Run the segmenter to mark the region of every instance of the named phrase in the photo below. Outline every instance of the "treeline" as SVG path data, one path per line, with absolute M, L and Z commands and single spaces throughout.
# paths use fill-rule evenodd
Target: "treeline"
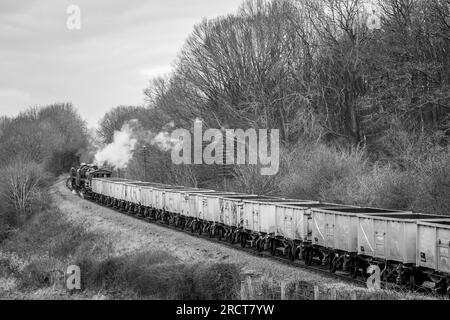
M 341 138 L 354 145 L 363 144 L 375 145 L 386 130 L 403 128 L 418 131 L 432 130 L 443 133 L 449 128 L 450 36 L 449 0 L 383 0 L 378 3 L 378 11 L 382 16 L 380 29 L 369 30 L 363 11 L 366 0 L 301 0 L 295 1 L 246 1 L 237 14 L 203 22 L 195 27 L 180 54 L 174 72 L 167 79 L 156 79 L 146 92 L 153 106 L 183 127 L 190 125 L 195 117 L 201 115 L 207 125 L 214 128 L 243 127 L 280 128 L 283 142 L 293 144 L 308 137 L 334 140 Z
M 221 175 L 220 168 L 209 166 L 172 166 L 169 154 L 141 141 L 128 168 L 127 175 L 134 178 L 260 193 L 269 193 L 304 198 L 443 213 L 448 213 L 450 206 L 450 153 L 448 147 L 450 117 L 450 0 L 379 0 L 373 7 L 381 18 L 377 28 L 368 23 L 367 0 L 314 0 L 276 1 L 245 1 L 235 14 L 204 21 L 195 26 L 176 60 L 172 74 L 152 80 L 150 86 L 145 89 L 147 107 L 119 107 L 106 114 L 100 125 L 99 133 L 106 143 L 111 141 L 114 130 L 119 130 L 126 120 L 139 119 L 143 129 L 159 132 L 167 122 L 174 121 L 175 127 L 192 128 L 195 117 L 203 118 L 205 128 L 279 128 L 282 142 L 280 171 L 277 176 L 261 177 L 258 169 L 250 166 L 235 167 L 231 177 Z
M 4 117 L 0 119 L 0 174 L 1 178 L 0 183 L 0 231 L 6 228 L 19 226 L 29 218 L 34 211 L 41 209 L 49 203 L 46 189 L 52 178 L 68 170 L 73 165 L 78 164 L 81 153 L 88 148 L 87 130 L 85 123 L 71 104 L 56 104 L 39 108 L 31 108 L 15 117 Z

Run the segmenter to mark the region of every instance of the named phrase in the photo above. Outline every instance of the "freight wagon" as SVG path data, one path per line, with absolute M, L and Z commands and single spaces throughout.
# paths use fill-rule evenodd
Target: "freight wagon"
M 308 219 L 305 215 L 305 212 L 310 206 L 318 203 L 317 201 L 274 198 L 275 199 L 256 199 L 244 200 L 243 205 L 243 211 L 244 229 L 246 233 L 246 241 L 251 247 L 255 246 L 258 251 L 266 250 L 270 250 L 271 254 L 275 255 L 276 251 L 280 251 L 284 255 L 288 255 L 292 260 L 295 259 L 295 252 L 304 239 L 297 239 L 293 234 L 293 229 L 300 232 L 303 236 L 308 232 L 303 229 L 307 227 Z
M 213 190 L 204 189 L 198 188 L 179 188 L 177 189 L 170 189 L 166 190 L 165 195 L 166 200 L 165 201 L 165 205 L 164 210 L 177 214 L 181 214 L 184 212 L 186 203 L 185 199 L 188 194 L 193 193 L 197 193 L 201 194 L 206 193 L 211 193 L 215 191 Z
M 164 212 L 169 215 L 169 219 L 173 219 L 175 226 L 184 228 L 189 227 L 193 232 L 197 230 L 198 223 L 193 221 L 197 221 L 197 216 L 195 212 L 196 211 L 192 211 L 193 215 L 190 214 L 190 206 L 189 199 L 191 194 L 208 194 L 213 193 L 216 191 L 207 189 L 195 188 L 179 188 L 175 189 L 167 189 L 165 193 L 165 203 Z
M 416 264 L 420 272 L 416 278 L 416 284 L 422 287 L 427 288 L 436 293 L 445 294 L 450 295 L 450 219 L 441 219 L 443 220 L 425 221 L 421 221 L 417 222 L 417 229 Z
M 244 203 L 247 201 L 258 201 L 262 202 L 273 201 L 289 201 L 282 198 L 266 196 L 241 194 L 239 195 L 224 196 L 219 198 L 220 211 L 219 216 L 219 228 L 223 229 L 224 233 L 232 237 L 231 241 L 234 243 L 238 237 L 241 239 L 241 246 L 245 247 L 248 242 L 252 247 L 255 240 L 256 242 L 255 234 L 245 227 L 245 218 Z
M 208 233 L 212 236 L 216 229 L 217 225 L 219 221 L 220 211 L 220 203 L 219 201 L 220 197 L 226 196 L 239 195 L 238 193 L 230 192 L 215 192 L 213 193 L 195 193 L 191 195 L 192 212 L 196 212 L 197 224 L 197 230 L 201 233 Z
M 322 264 L 329 264 L 331 273 L 341 268 L 346 271 L 350 271 L 354 275 L 356 275 L 356 258 L 358 251 L 358 229 L 359 215 L 363 214 L 370 215 L 400 213 L 412 213 L 403 211 L 361 207 L 353 207 L 349 206 L 345 207 L 333 206 L 335 207 L 322 207 L 312 208 L 312 232 L 313 256 L 317 256 Z M 312 258 L 308 256 L 308 264 Z
M 122 209 L 125 205 L 127 197 L 126 188 L 129 188 L 129 183 L 138 181 L 126 180 L 115 178 L 110 179 L 92 179 L 92 192 L 97 195 L 100 195 L 99 200 L 104 204 L 108 206 Z
M 370 215 L 364 214 L 358 216 L 358 230 L 357 234 L 358 264 L 357 268 L 359 269 L 362 261 L 363 268 L 368 265 L 378 265 L 382 271 L 381 274 L 383 280 L 411 286 L 415 286 L 414 273 L 414 268 L 416 261 L 416 247 L 417 223 L 423 221 L 432 221 L 438 219 L 442 219 L 442 216 L 436 215 L 405 213 L 384 213 Z
M 359 276 L 368 277 L 368 266 L 376 265 L 381 269 L 382 280 L 416 288 L 420 287 L 440 293 L 450 292 L 450 220 L 441 216 L 420 214 L 404 211 L 343 205 L 306 200 L 291 199 L 177 186 L 115 178 L 93 177 L 90 182 L 91 188 L 87 194 L 100 203 L 152 220 L 161 221 L 192 232 L 204 233 L 233 243 L 237 241 L 244 247 L 249 246 L 259 251 L 268 250 L 274 255 L 282 255 L 294 260 L 304 260 L 306 265 L 311 265 L 314 260 L 321 264 L 329 266 L 331 272 L 341 269 L 348 272 L 355 277 Z

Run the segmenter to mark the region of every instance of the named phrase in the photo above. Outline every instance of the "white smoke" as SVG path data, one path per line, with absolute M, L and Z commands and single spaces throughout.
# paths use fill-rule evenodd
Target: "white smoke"
M 180 146 L 180 141 L 181 140 L 172 138 L 171 133 L 170 133 L 166 131 L 161 131 L 155 136 L 150 140 L 150 144 L 153 145 L 157 146 L 160 150 L 165 151 L 169 151 L 173 149 L 178 149 L 182 146 Z
M 125 123 L 122 127 L 120 131 L 114 131 L 113 142 L 107 145 L 97 152 L 95 156 L 95 163 L 101 166 L 108 164 L 112 166 L 117 169 L 122 169 L 127 167 L 128 163 L 132 158 L 135 147 L 138 140 L 134 136 L 130 123 Z
M 138 147 L 138 142 L 142 142 L 156 147 L 162 151 L 166 152 L 181 147 L 181 143 L 179 139 L 173 139 L 169 130 L 174 129 L 174 121 L 170 122 L 162 127 L 163 130 L 156 134 L 149 130 L 145 130 L 139 125 L 139 121 L 135 119 L 129 121 L 123 125 L 120 131 L 114 131 L 113 142 L 101 148 L 95 155 L 95 163 L 100 166 L 104 166 L 106 164 L 112 166 L 116 169 L 125 169 L 132 158 L 134 153 Z

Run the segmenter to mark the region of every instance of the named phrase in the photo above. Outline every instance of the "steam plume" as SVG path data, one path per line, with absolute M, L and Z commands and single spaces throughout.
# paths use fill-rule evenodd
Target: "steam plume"
M 128 163 L 132 157 L 137 141 L 137 140 L 134 136 L 130 123 L 125 123 L 122 127 L 120 131 L 115 131 L 112 143 L 107 145 L 96 153 L 95 158 L 95 162 L 101 166 L 107 163 L 117 169 L 122 169 L 127 167 Z

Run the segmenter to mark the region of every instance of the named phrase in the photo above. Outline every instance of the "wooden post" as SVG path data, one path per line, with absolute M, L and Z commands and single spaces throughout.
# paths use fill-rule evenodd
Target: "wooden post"
M 298 281 L 296 281 L 295 286 L 295 299 L 298 300 L 299 292 L 298 292 L 299 290 L 299 286 Z
M 245 281 L 241 281 L 241 291 L 240 289 L 241 300 L 246 300 L 245 289 L 245 285 L 246 285 Z
M 330 296 L 331 300 L 337 300 L 337 295 L 336 288 L 332 288 L 331 290 L 331 294 Z
M 254 292 L 252 283 L 252 279 L 251 276 L 247 276 L 248 293 L 248 295 L 247 299 L 251 299 L 250 300 L 254 299 Z
M 286 300 L 286 283 L 285 281 L 281 281 L 280 286 L 281 291 L 281 295 L 280 299 L 282 300 Z
M 314 286 L 314 300 L 319 300 L 319 296 L 320 292 L 319 293 L 319 288 L 316 284 L 316 286 Z

